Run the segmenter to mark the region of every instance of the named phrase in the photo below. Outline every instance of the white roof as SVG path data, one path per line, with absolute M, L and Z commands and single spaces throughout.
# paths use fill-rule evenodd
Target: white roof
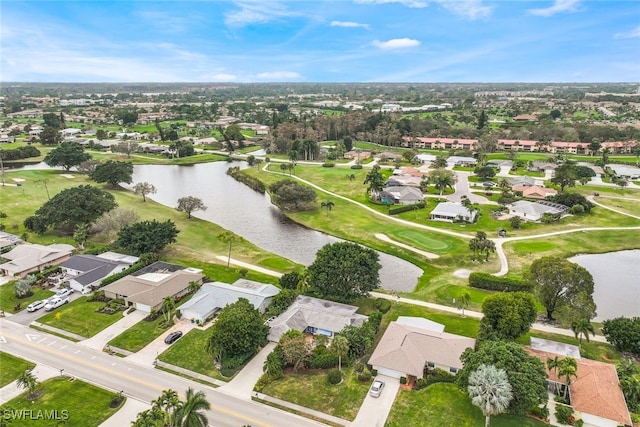
M 435 332 L 444 332 L 445 325 L 432 321 L 428 319 L 419 317 L 399 316 L 396 323 L 403 325 Z
M 467 217 L 471 215 L 471 211 L 465 207 L 461 204 L 452 202 L 442 202 L 437 205 L 435 209 L 431 213 L 432 215 L 453 216 L 462 216 Z

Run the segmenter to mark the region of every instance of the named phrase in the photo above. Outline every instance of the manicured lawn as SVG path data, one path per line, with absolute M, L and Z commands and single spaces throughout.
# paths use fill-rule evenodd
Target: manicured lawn
M 404 316 L 423 317 L 428 319 L 445 325 L 445 331 L 449 333 L 475 338 L 478 332 L 479 320 L 474 318 L 466 317 L 459 315 L 434 310 L 424 307 L 414 305 L 399 303 L 401 304 L 394 304 L 389 312 L 384 315 L 380 330 L 386 329 L 389 322 L 397 320 L 398 316 Z
M 437 427 L 444 426 L 467 427 L 476 427 L 484 425 L 485 419 L 480 409 L 472 404 L 466 392 L 458 388 L 455 384 L 437 383 L 419 391 L 400 390 L 387 420 L 386 427 L 403 427 L 412 426 Z M 491 418 L 491 427 L 540 427 L 548 425 L 540 421 L 529 417 L 502 414 Z
M 121 319 L 123 316 L 121 312 L 110 314 L 98 313 L 94 311 L 104 306 L 105 302 L 87 302 L 88 297 L 81 297 L 74 301 L 58 308 L 37 319 L 38 322 L 51 326 L 89 338 Z
M 0 309 L 8 313 L 15 313 L 14 308 L 18 302 L 21 304 L 21 310 L 24 310 L 32 302 L 39 300 L 47 299 L 52 296 L 55 292 L 35 287 L 33 289 L 33 295 L 23 299 L 16 298 L 11 282 L 1 286 L 0 287 Z
M 171 364 L 214 378 L 222 380 L 229 380 L 228 378 L 224 378 L 215 367 L 212 358 L 206 353 L 205 347 L 211 331 L 193 329 L 173 344 L 165 351 L 159 355 L 159 360 Z
M 300 371 L 294 374 L 289 372 L 284 378 L 273 382 L 264 387 L 262 393 L 271 396 L 328 414 L 349 420 L 353 420 L 356 416 L 370 386 L 370 382 L 361 382 L 357 380 L 352 368 L 343 368 L 343 383 L 336 385 L 330 385 L 327 380 L 327 370 Z
M 26 400 L 26 392 L 2 406 L 16 410 L 33 410 L 34 417 L 39 410 L 55 415 L 57 410 L 58 419 L 64 419 L 65 413 L 68 418 L 64 423 L 60 424 L 53 421 L 47 422 L 40 420 L 12 420 L 10 426 L 15 427 L 24 426 L 31 427 L 35 425 L 58 425 L 84 427 L 99 426 L 107 419 L 118 411 L 122 405 L 117 408 L 110 408 L 109 406 L 114 394 L 111 392 L 86 383 L 80 380 L 70 381 L 66 378 L 57 377 L 43 382 L 38 389 L 45 392 L 33 402 Z
M 109 345 L 133 352 L 139 351 L 167 330 L 171 326 L 162 326 L 163 316 L 159 316 L 155 321 L 148 321 L 144 319 L 132 326 L 109 342 Z
M 30 370 L 35 367 L 35 364 L 9 354 L 8 353 L 0 352 L 0 387 L 3 387 L 17 379 L 26 370 Z
M 613 209 L 633 215 L 640 216 L 640 193 L 638 193 L 633 195 L 627 196 L 610 195 L 610 194 L 605 195 L 595 198 L 597 202 Z
M 622 355 L 616 351 L 614 347 L 607 343 L 592 341 L 588 342 L 583 338 L 580 350 L 581 356 L 584 358 L 595 360 L 607 363 L 617 363 L 621 361 Z M 529 345 L 530 341 L 530 337 L 535 337 L 574 345 L 578 345 L 578 340 L 573 337 L 542 332 L 533 330 L 517 339 L 517 342 L 521 344 Z

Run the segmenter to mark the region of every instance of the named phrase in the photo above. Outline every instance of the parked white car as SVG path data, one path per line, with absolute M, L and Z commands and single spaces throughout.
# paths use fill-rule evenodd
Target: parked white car
M 48 300 L 40 300 L 32 303 L 27 306 L 27 311 L 29 312 L 33 312 L 43 307 L 47 304 Z
M 55 309 L 69 302 L 69 297 L 65 297 L 53 296 L 47 303 L 44 307 L 45 311 L 50 311 Z
M 73 293 L 74 291 L 74 289 L 70 288 L 62 288 L 56 292 L 55 296 L 62 298 L 66 297 Z

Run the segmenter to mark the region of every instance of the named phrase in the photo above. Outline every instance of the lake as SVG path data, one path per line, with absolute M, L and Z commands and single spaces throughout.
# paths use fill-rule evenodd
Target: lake
M 601 254 L 580 255 L 568 259 L 585 268 L 592 274 L 595 284 L 593 297 L 597 307 L 597 317 L 593 320 L 600 321 L 621 316 L 631 317 L 640 315 L 640 250 L 628 250 Z

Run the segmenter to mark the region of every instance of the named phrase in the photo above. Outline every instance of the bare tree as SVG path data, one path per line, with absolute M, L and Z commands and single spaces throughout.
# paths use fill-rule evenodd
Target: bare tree
M 153 194 L 157 193 L 157 189 L 156 188 L 153 184 L 146 182 L 139 182 L 141 183 L 136 183 L 133 188 L 133 189 L 136 195 L 137 194 L 142 195 L 143 199 L 143 202 L 146 202 L 146 195 L 149 194 Z
M 176 209 L 187 213 L 187 218 L 190 219 L 192 212 L 200 210 L 204 211 L 208 208 L 206 207 L 201 199 L 193 196 L 186 196 L 178 199 L 178 205 Z

